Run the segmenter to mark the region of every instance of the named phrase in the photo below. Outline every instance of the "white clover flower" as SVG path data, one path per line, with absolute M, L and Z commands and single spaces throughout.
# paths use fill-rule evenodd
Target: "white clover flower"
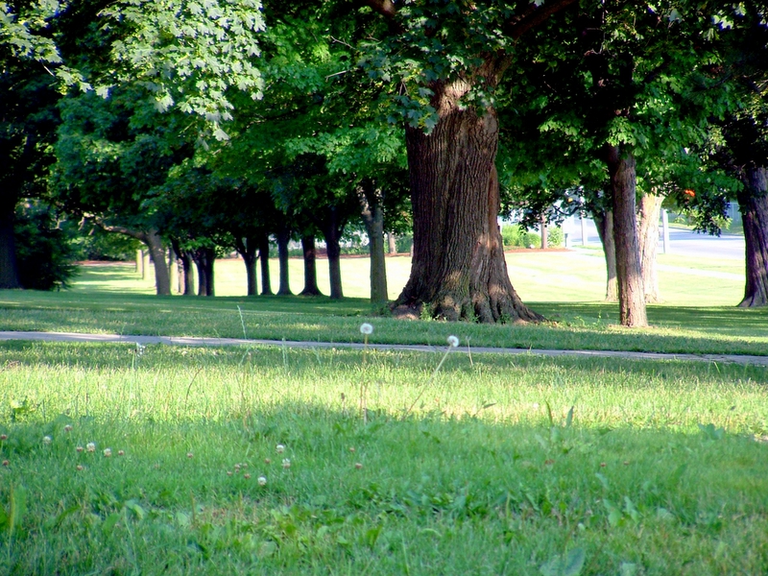
M 447 337 L 447 342 L 450 347 L 458 347 L 459 345 L 459 340 L 455 335 L 451 335 Z
M 266 477 L 263 476 L 259 476 L 257 480 L 258 484 L 261 486 L 265 486 L 267 483 L 267 481 Z
M 276 452 L 279 453 L 283 453 L 285 450 L 285 446 L 282 444 L 277 444 L 276 447 Z
M 282 464 L 283 468 L 288 469 L 289 467 L 290 469 L 291 463 L 290 459 L 286 458 L 282 460 Z
M 360 333 L 364 335 L 368 335 L 372 334 L 373 330 L 373 326 L 369 323 L 362 323 L 360 327 Z
M 105 457 L 111 457 L 112 455 L 112 450 L 109 448 L 105 448 L 103 451 L 104 458 Z
M 43 437 L 43 442 L 45 445 L 49 445 L 52 443 L 52 439 L 51 437 L 46 435 L 46 436 Z
M 89 452 L 95 452 L 96 446 L 97 445 L 93 442 L 89 442 L 86 446 L 86 450 Z

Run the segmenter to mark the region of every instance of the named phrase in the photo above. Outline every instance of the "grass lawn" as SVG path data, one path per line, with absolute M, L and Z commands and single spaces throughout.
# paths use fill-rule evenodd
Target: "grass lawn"
M 75 289 L 55 294 L 0 292 L 0 329 L 31 329 L 361 341 L 360 322 L 373 323 L 372 342 L 434 343 L 439 353 L 276 347 L 204 348 L 0 341 L 0 574 L 436 574 L 585 575 L 766 574 L 768 567 L 768 368 L 697 362 L 470 354 L 465 344 L 766 353 L 766 313 L 713 304 L 693 295 L 686 305 L 651 306 L 652 329 L 633 332 L 615 327 L 615 307 L 590 298 L 554 302 L 535 290 L 535 271 L 547 267 L 530 252 L 509 255 L 531 280 L 515 284 L 540 296 L 534 305 L 554 321 L 543 326 L 491 326 L 399 321 L 374 315 L 364 299 L 246 298 L 237 294 L 214 298 L 155 298 L 127 267 L 87 268 Z M 580 258 L 600 269 L 598 256 L 552 253 L 550 262 L 562 262 L 557 283 L 584 295 L 600 282 Z M 709 276 L 712 296 L 727 300 L 731 287 L 716 288 L 730 271 L 697 267 Z M 447 334 L 456 334 L 463 344 L 450 352 L 445 343 Z

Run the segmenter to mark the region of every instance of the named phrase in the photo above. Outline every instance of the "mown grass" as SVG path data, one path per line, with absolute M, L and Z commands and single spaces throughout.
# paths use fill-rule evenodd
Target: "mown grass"
M 740 309 L 733 306 L 704 305 L 705 299 L 692 295 L 686 305 L 649 305 L 650 329 L 628 331 L 618 326 L 618 305 L 604 302 L 598 297 L 591 301 L 530 301 L 526 302 L 551 321 L 542 325 L 481 326 L 463 322 L 459 328 L 440 322 L 405 322 L 382 316 L 365 298 L 349 298 L 335 302 L 327 298 L 218 296 L 214 298 L 157 297 L 134 289 L 147 284 L 128 266 L 86 267 L 72 290 L 55 293 L 0 291 L 0 330 L 32 330 L 219 337 L 244 337 L 252 338 L 342 342 L 354 340 L 359 321 L 376 319 L 377 329 L 373 337 L 376 343 L 408 343 L 442 345 L 447 335 L 456 330 L 465 345 L 480 346 L 568 349 L 605 349 L 680 353 L 739 354 L 768 355 L 768 309 Z M 560 262 L 560 271 L 571 279 L 547 280 L 564 296 L 582 291 L 591 283 L 602 282 L 602 276 L 582 266 L 581 260 L 600 262 L 600 257 L 562 252 L 546 253 L 527 251 L 508 255 L 512 258 L 524 258 L 536 262 L 541 274 L 546 263 Z M 707 277 L 709 297 L 719 302 L 732 295 L 732 288 L 716 284 L 723 279 Z M 357 273 L 344 278 L 367 277 L 367 259 L 345 259 Z M 676 281 L 681 294 L 691 288 L 690 275 Z M 546 281 L 531 273 L 529 290 Z M 227 262 L 216 266 L 242 268 L 242 262 Z M 701 273 L 720 273 L 705 267 L 694 269 Z
M 768 369 L 749 366 L 527 356 L 500 357 L 453 351 L 435 375 L 439 355 L 407 352 L 292 349 L 288 347 L 212 348 L 12 342 L 0 344 L 0 422 L 2 466 L 0 472 L 0 574 L 277 574 L 761 574 L 768 571 L 768 413 L 765 408 Z M 361 388 L 368 411 L 365 420 L 360 411 Z M 94 441 L 94 452 L 76 449 Z

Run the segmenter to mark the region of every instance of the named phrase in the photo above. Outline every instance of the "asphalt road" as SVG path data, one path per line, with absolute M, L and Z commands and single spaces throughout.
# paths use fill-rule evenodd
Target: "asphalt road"
M 743 236 L 724 234 L 719 237 L 696 233 L 686 229 L 670 227 L 669 232 L 669 244 L 666 248 L 666 253 L 700 258 L 725 259 L 736 259 L 743 260 L 745 256 L 745 245 Z M 568 223 L 565 230 L 569 235 L 570 246 L 575 247 L 582 245 L 582 236 L 581 223 L 578 218 L 573 223 Z M 585 229 L 588 245 L 601 244 L 593 221 L 585 220 Z M 661 237 L 658 249 L 660 254 L 665 251 Z

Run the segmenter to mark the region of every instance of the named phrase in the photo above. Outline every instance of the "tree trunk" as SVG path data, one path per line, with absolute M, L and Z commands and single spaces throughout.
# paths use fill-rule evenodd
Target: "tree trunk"
M 762 167 L 748 169 L 744 177 L 745 190 L 737 196 L 743 222 L 745 241 L 746 263 L 746 278 L 745 295 L 739 307 L 754 307 L 768 305 L 768 168 Z
M 603 247 L 606 264 L 607 275 L 605 300 L 608 302 L 618 302 L 618 286 L 616 266 L 616 250 L 613 227 L 613 213 L 610 209 L 603 214 L 596 214 L 593 216 L 601 242 Z
M 345 223 L 338 218 L 338 209 L 332 206 L 323 226 L 323 233 L 326 244 L 329 268 L 330 290 L 330 299 L 339 299 L 343 298 L 343 294 L 340 261 L 340 240 Z
M 658 280 L 657 261 L 657 255 L 659 232 L 659 222 L 663 197 L 655 194 L 645 194 L 641 197 L 639 214 L 638 231 L 640 250 L 640 260 L 645 299 L 646 303 L 656 303 L 661 302 Z
M 262 232 L 259 236 L 258 242 L 259 244 L 259 256 L 261 268 L 261 276 L 262 286 L 261 295 L 272 295 L 271 282 L 269 264 L 269 257 L 270 247 L 269 236 L 266 232 Z
M 22 287 L 20 281 L 16 256 L 14 233 L 16 195 L 6 191 L 2 193 L 3 197 L 0 201 L 0 289 L 17 289 Z
M 387 235 L 388 247 L 388 254 L 396 254 L 397 252 L 396 239 L 396 235 L 390 231 Z
M 304 269 L 304 288 L 299 294 L 303 296 L 315 296 L 322 295 L 317 285 L 316 255 L 315 238 L 314 234 L 304 234 L 301 239 L 303 255 Z
M 481 116 L 470 107 L 461 106 L 460 99 L 471 87 L 467 81 L 457 80 L 450 82 L 437 82 L 431 87 L 434 91 L 433 104 L 439 116 L 438 123 L 429 135 L 418 128 L 406 127 L 406 140 L 414 220 L 413 233 L 413 257 L 410 277 L 395 305 L 416 309 L 426 306 L 430 316 L 449 320 L 470 319 L 485 322 L 510 321 L 538 321 L 544 318 L 523 304 L 510 282 L 497 220 L 500 207 L 499 188 L 495 165 L 499 133 L 496 111 L 489 107 Z
M 157 295 L 171 295 L 170 282 L 170 277 L 167 264 L 165 257 L 165 251 L 162 244 L 162 240 L 158 231 L 151 228 L 150 230 L 141 234 L 143 238 L 140 238 L 148 247 L 151 259 L 154 265 Z
M 607 162 L 612 192 L 614 223 L 614 237 L 616 248 L 616 258 L 619 300 L 620 324 L 629 327 L 643 327 L 648 325 L 642 278 L 637 230 L 636 205 L 636 170 L 635 159 L 631 152 L 622 154 L 619 147 L 608 145 L 607 150 Z
M 194 251 L 193 258 L 197 267 L 198 273 L 198 296 L 215 296 L 214 275 L 215 249 L 204 247 Z
M 384 226 L 383 193 L 371 187 L 361 188 L 358 195 L 361 203 L 361 214 L 369 239 L 370 261 L 370 280 L 371 302 L 375 304 L 381 304 L 388 301 L 388 294 L 384 239 Z
M 258 291 L 256 267 L 258 252 L 257 241 L 253 237 L 237 238 L 235 242 L 235 247 L 237 251 L 243 259 L 246 270 L 247 292 L 247 296 L 256 296 Z
M 280 274 L 278 295 L 292 295 L 289 283 L 289 251 L 288 246 L 290 239 L 290 230 L 286 228 L 281 228 L 277 233 L 278 254 L 279 262 L 279 268 Z

